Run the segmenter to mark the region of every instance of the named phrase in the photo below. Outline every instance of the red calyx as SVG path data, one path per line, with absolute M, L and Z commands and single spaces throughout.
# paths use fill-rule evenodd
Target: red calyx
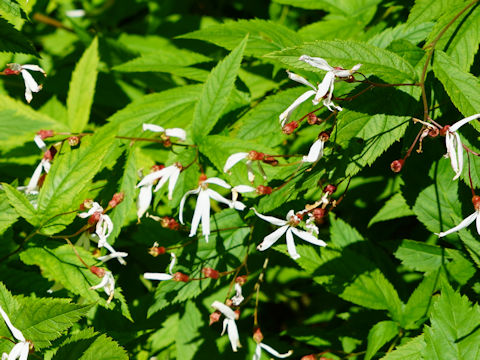
M 257 194 L 262 195 L 268 195 L 272 193 L 273 189 L 271 187 L 267 186 L 259 185 L 256 189 Z
M 101 212 L 96 212 L 92 214 L 88 220 L 88 224 L 92 225 L 97 223 L 99 221 L 102 214 Z
M 267 164 L 271 165 L 272 166 L 277 166 L 279 162 L 278 161 L 277 159 L 276 159 L 272 156 L 267 155 L 262 161 Z
M 309 113 L 307 118 L 307 122 L 311 125 L 319 124 L 323 121 L 321 119 L 317 117 L 314 113 Z
M 390 165 L 392 171 L 396 173 L 400 172 L 402 170 L 405 160 L 401 159 L 397 159 L 399 160 L 394 160 Z
M 472 202 L 475 210 L 480 211 L 480 196 L 478 196 L 476 195 L 472 197 Z
M 161 225 L 163 228 L 167 228 L 171 230 L 178 231 L 180 227 L 180 224 L 173 218 L 165 216 L 161 220 Z
M 327 210 L 322 208 L 317 208 L 313 210 L 312 214 L 316 223 L 320 223 L 323 222 L 323 219 L 327 213 Z
M 165 247 L 161 246 L 154 246 L 149 249 L 149 254 L 155 257 L 159 255 L 165 254 L 166 250 Z
M 57 152 L 56 148 L 53 146 L 51 146 L 44 154 L 43 158 L 46 160 L 51 161 L 52 161 Z
M 293 134 L 292 133 L 296 130 L 294 129 L 298 128 L 299 124 L 297 121 L 292 121 L 292 122 L 285 124 L 283 128 L 282 127 L 282 132 L 287 135 Z
M 258 327 L 254 329 L 253 338 L 254 339 L 256 343 L 261 343 L 263 341 L 264 337 L 259 327 Z
M 40 176 L 38 183 L 38 187 L 40 188 L 42 187 L 47 175 L 48 174 L 44 173 Z
M 168 137 L 164 139 L 163 142 L 163 146 L 167 147 L 171 147 L 172 145 L 172 143 L 169 137 Z
M 448 131 L 449 131 L 450 127 L 450 125 L 445 125 L 439 132 L 441 136 L 445 136 Z
M 124 192 L 118 192 L 120 193 L 115 193 L 112 198 L 108 204 L 108 205 L 110 208 L 114 208 L 124 200 L 124 196 L 125 196 Z
M 54 135 L 54 131 L 52 130 L 42 130 L 44 129 L 37 131 L 37 135 L 39 135 L 43 140 L 47 138 L 55 136 Z
M 432 137 L 432 138 L 436 137 L 440 134 L 440 130 L 436 127 L 432 128 L 430 128 L 428 132 L 428 136 Z
M 220 273 L 212 268 L 203 268 L 202 271 L 205 277 L 214 279 L 218 279 L 220 274 L 218 274 Z
M 235 315 L 235 319 L 238 320 L 240 316 L 240 310 L 238 309 L 234 311 Z
M 324 193 L 327 193 L 332 194 L 336 192 L 337 188 L 335 185 L 331 184 L 327 185 L 323 190 Z
M 252 150 L 253 151 L 250 151 L 248 155 L 248 159 L 253 161 L 256 160 L 263 160 L 265 156 L 265 154 L 263 153 Z
M 221 316 L 221 312 L 217 310 L 209 315 L 210 319 L 209 325 L 211 325 L 216 322 L 218 322 Z
M 151 168 L 151 172 L 153 172 L 161 170 L 166 167 L 163 165 L 153 165 Z
M 318 138 L 325 142 L 329 140 L 330 136 L 331 135 L 327 132 L 324 131 L 319 134 Z
M 176 272 L 173 276 L 173 280 L 180 282 L 188 282 L 189 280 L 189 276 L 180 272 Z
M 105 269 L 97 267 L 98 266 L 91 266 L 90 269 L 90 271 L 98 277 L 101 278 L 103 278 L 105 274 Z
M 9 68 L 7 68 L 2 72 L 6 75 L 19 75 L 20 73 L 20 71 L 13 70 Z
M 71 136 L 67 139 L 69 146 L 74 147 L 79 145 L 80 141 L 80 137 L 78 136 Z
M 91 199 L 86 199 L 80 204 L 79 209 L 82 211 L 84 211 L 91 208 L 93 204 L 93 200 Z
M 199 177 L 199 184 L 201 184 L 206 180 L 207 180 L 208 177 L 204 174 L 202 173 Z
M 246 282 L 247 280 L 247 276 L 245 275 L 241 275 L 243 276 L 238 276 L 235 280 L 235 282 L 243 286 Z

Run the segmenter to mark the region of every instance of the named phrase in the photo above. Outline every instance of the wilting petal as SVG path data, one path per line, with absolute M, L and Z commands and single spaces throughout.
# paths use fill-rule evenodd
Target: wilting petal
M 292 232 L 293 228 L 290 227 L 287 231 L 286 234 L 286 238 L 287 250 L 292 259 L 296 260 L 296 259 L 300 258 L 300 255 L 297 253 L 293 237 Z
M 469 117 L 463 119 L 459 121 L 450 127 L 449 131 L 453 132 L 457 131 L 460 127 L 469 122 L 475 119 L 476 119 L 480 118 L 480 114 L 476 114 Z
M 266 216 L 257 212 L 255 208 L 252 208 L 257 216 L 266 221 L 270 223 L 278 226 L 282 226 L 287 224 L 287 221 L 270 216 Z
M 302 161 L 303 162 L 310 162 L 312 163 L 318 161 L 323 155 L 324 144 L 325 142 L 320 139 L 317 139 L 310 148 L 309 152 L 307 156 L 303 156 Z
M 209 212 L 210 204 L 210 200 L 207 192 L 203 190 L 201 190 L 198 196 L 197 201 L 192 220 L 191 226 L 191 230 L 189 235 L 190 237 L 195 236 L 201 219 L 203 214 L 206 208 Z
M 231 186 L 223 180 L 219 178 L 215 177 L 212 177 L 205 180 L 204 183 L 209 184 L 213 184 L 229 189 L 231 188 Z
M 272 355 L 278 358 L 285 358 L 291 355 L 292 355 L 293 352 L 291 350 L 286 353 L 282 354 L 276 351 L 276 350 L 269 346 L 263 343 L 260 343 L 259 346 L 268 352 Z
M 310 233 L 296 228 L 292 228 L 292 232 L 297 236 L 306 241 L 315 245 L 322 246 L 326 246 L 327 244 L 323 241 L 317 238 L 313 235 Z
M 238 347 L 242 347 L 241 346 L 239 339 L 239 335 L 235 320 L 231 319 L 226 319 L 227 321 L 227 329 L 228 335 L 232 348 L 233 351 L 236 352 Z
M 321 84 L 319 84 L 318 89 L 318 90 L 313 101 L 315 105 L 319 103 L 320 101 L 330 90 L 331 93 L 333 89 L 332 86 L 334 82 L 335 76 L 333 72 L 327 72 Z
M 148 124 L 144 123 L 142 127 L 143 127 L 143 131 L 150 130 L 148 131 L 157 132 L 165 132 L 165 129 L 163 127 L 153 124 Z
M 334 70 L 334 68 L 329 65 L 327 61 L 322 58 L 317 57 L 313 57 L 306 55 L 302 55 L 298 60 L 303 61 L 314 67 L 321 69 L 321 70 L 330 71 Z
M 179 208 L 179 219 L 181 224 L 184 224 L 183 219 L 183 211 L 186 199 L 189 195 L 193 194 L 197 194 L 200 192 L 200 188 L 196 188 L 198 189 L 188 191 L 185 193 L 181 200 Z
M 173 277 L 173 275 L 165 273 L 144 273 L 144 278 L 148 280 L 160 280 L 158 281 L 171 280 Z
M 290 226 L 288 225 L 284 225 L 265 237 L 262 243 L 257 246 L 258 251 L 263 251 L 267 249 L 273 245 L 287 230 Z
M 165 130 L 165 134 L 170 137 L 175 137 L 181 140 L 181 141 L 185 141 L 186 139 L 186 131 L 180 128 L 170 128 L 172 129 L 167 129 Z
M 231 319 L 235 319 L 235 313 L 231 308 L 224 304 L 218 301 L 214 301 L 211 306 L 222 313 L 226 318 Z
M 137 201 L 137 215 L 138 219 L 140 219 L 148 209 L 150 205 L 152 198 L 152 190 L 153 184 L 149 184 L 151 185 L 142 186 L 140 189 L 139 195 Z
M 298 97 L 284 112 L 280 114 L 279 119 L 280 122 L 282 127 L 283 127 L 290 117 L 292 112 L 301 104 L 311 97 L 317 93 L 313 90 L 309 90 Z
M 248 157 L 249 153 L 243 152 L 238 152 L 240 153 L 235 153 L 229 156 L 226 161 L 223 171 L 226 173 L 236 164 L 242 160 Z
M 439 237 L 443 237 L 460 230 L 468 226 L 472 223 L 478 218 L 479 214 L 476 210 L 474 213 L 470 215 L 466 218 L 458 225 L 451 229 L 437 234 Z
M 10 320 L 8 316 L 1 306 L 0 307 L 0 314 L 4 320 L 7 326 L 14 337 L 19 341 L 26 341 L 25 338 L 20 330 L 15 327 Z
M 303 84 L 310 87 L 314 90 L 316 91 L 317 90 L 316 87 L 309 82 L 304 78 L 287 70 L 288 76 L 290 79 Z

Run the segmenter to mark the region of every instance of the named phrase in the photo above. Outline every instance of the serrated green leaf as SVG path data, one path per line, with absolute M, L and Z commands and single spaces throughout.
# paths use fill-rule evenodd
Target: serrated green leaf
M 18 313 L 19 305 L 16 299 L 12 295 L 2 282 L 0 282 L 0 305 L 9 317 L 11 322 L 16 326 L 16 316 Z M 2 336 L 9 339 L 12 338 L 12 334 L 3 320 L 0 321 L 0 336 Z M 0 352 L 9 352 L 12 346 L 12 344 L 8 341 L 0 341 Z
M 425 347 L 424 335 L 422 334 L 395 348 L 396 349 L 381 359 L 384 360 L 403 360 L 407 359 L 412 360 L 424 360 L 422 354 Z
M 431 298 L 433 293 L 438 289 L 440 284 L 439 277 L 439 272 L 436 272 L 424 277 L 421 282 L 413 292 L 405 306 L 404 310 L 405 328 L 408 329 L 416 329 L 425 321 L 433 302 Z
M 364 34 L 363 30 L 366 24 L 362 21 L 360 21 L 356 18 L 352 19 L 352 16 L 345 16 L 337 15 L 331 18 L 327 16 L 320 21 L 306 25 L 297 31 L 298 35 L 300 35 L 305 42 L 312 42 L 319 39 L 342 40 L 357 40 Z
M 398 326 L 395 322 L 391 321 L 381 321 L 374 325 L 369 332 L 367 339 L 368 343 L 367 350 L 365 356 L 365 360 L 369 360 L 376 354 L 378 350 L 397 335 L 399 330 Z
M 21 9 L 20 5 L 15 2 L 11 0 L 0 0 L 0 11 L 9 15 L 9 16 L 16 17 L 20 17 L 21 15 Z
M 0 18 L 0 52 L 4 52 L 21 53 L 34 55 L 39 57 L 38 53 L 32 44 L 25 35 L 16 29 L 11 24 L 1 17 Z M 0 0 L 0 10 L 3 10 L 5 8 L 6 0 Z M 8 1 L 8 3 L 15 4 L 12 2 Z
M 348 0 L 341 0 L 337 1 L 333 0 L 274 0 L 274 2 L 281 4 L 308 9 L 321 9 L 335 13 L 352 16 L 357 15 L 359 12 L 364 11 L 370 7 L 376 6 L 381 0 L 365 0 L 357 1 L 353 2 Z
M 394 219 L 409 216 L 414 215 L 414 213 L 410 208 L 403 197 L 400 193 L 397 193 L 389 199 L 379 211 L 370 221 L 368 225 L 369 227 L 375 223 Z
M 234 87 L 234 83 L 240 66 L 248 37 L 246 37 L 241 42 L 234 50 L 213 69 L 203 87 L 202 93 L 198 102 L 195 108 L 192 124 L 192 136 L 195 141 L 199 141 L 212 130 L 221 115 L 227 104 L 228 98 Z
M 6 195 L 1 193 L 0 194 L 0 235 L 4 233 L 6 229 L 8 229 L 12 224 L 16 222 L 19 216 L 16 210 L 10 205 Z
M 458 64 L 450 57 L 442 51 L 435 51 L 433 66 L 434 73 L 443 85 L 452 102 L 463 115 L 467 117 L 480 112 L 480 82 L 475 76 L 460 69 Z M 471 123 L 476 129 L 480 131 L 480 121 L 472 121 Z
M 290 68 L 295 68 L 315 72 L 322 71 L 309 65 L 302 61 L 298 60 L 300 56 L 306 54 L 310 56 L 323 58 L 332 66 L 340 66 L 344 68 L 350 68 L 358 63 L 362 64 L 361 72 L 366 75 L 374 75 L 388 82 L 400 82 L 415 81 L 417 76 L 413 68 L 409 63 L 399 56 L 387 50 L 378 48 L 371 45 L 360 42 L 352 41 L 318 41 L 311 43 L 307 43 L 281 51 L 274 52 L 264 56 L 281 62 Z
M 351 244 L 364 240 L 360 233 L 354 228 L 343 220 L 339 218 L 334 218 L 332 214 L 330 217 L 331 225 L 331 240 L 333 244 L 340 248 L 344 248 Z
M 407 23 L 410 26 L 429 21 L 432 21 L 437 19 L 447 12 L 447 9 L 460 3 L 466 1 L 460 0 L 416 0 L 414 5 L 411 10 L 408 18 Z
M 113 141 L 115 134 L 108 131 L 108 128 L 103 128 L 90 138 L 83 138 L 79 149 L 72 149 L 65 143 L 60 152 L 56 157 L 38 196 L 38 220 L 42 227 L 42 233 L 48 234 L 52 234 L 60 231 L 74 219 L 76 214 L 71 212 L 77 210 L 86 195 L 90 182 L 102 165 L 102 160 Z
M 204 29 L 185 34 L 179 37 L 208 41 L 230 50 L 234 49 L 248 34 L 248 41 L 245 50 L 245 55 L 261 56 L 270 52 L 301 44 L 301 40 L 297 34 L 291 30 L 279 24 L 265 20 L 255 19 L 253 20 L 240 20 L 224 24 L 211 26 Z
M 381 48 L 385 48 L 389 46 L 393 41 L 400 40 L 406 40 L 414 44 L 417 44 L 422 41 L 426 39 L 426 38 L 433 28 L 434 24 L 433 22 L 424 22 L 411 26 L 407 26 L 407 24 L 401 24 L 395 27 L 386 29 L 380 33 L 374 36 L 368 40 L 368 43 L 374 46 Z
M 204 340 L 204 338 L 198 329 L 204 325 L 204 320 L 201 313 L 194 302 L 187 302 L 184 313 L 179 322 L 176 339 L 177 358 L 187 360 L 194 359 L 196 354 L 198 354 L 198 350 Z
M 67 100 L 68 123 L 72 132 L 80 132 L 84 130 L 89 120 L 91 108 L 93 103 L 98 72 L 99 57 L 98 52 L 98 38 L 95 38 L 83 54 L 76 66 L 71 79 Z
M 9 202 L 13 207 L 18 214 L 20 216 L 27 220 L 31 225 L 36 226 L 39 224 L 39 220 L 37 216 L 36 212 L 32 204 L 27 200 L 26 196 L 10 185 L 6 183 L 1 183 Z

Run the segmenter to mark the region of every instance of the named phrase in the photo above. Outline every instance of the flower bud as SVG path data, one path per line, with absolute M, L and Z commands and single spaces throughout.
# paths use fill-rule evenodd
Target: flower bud
M 161 246 L 155 245 L 149 249 L 149 254 L 155 257 L 159 256 L 157 255 L 161 255 L 165 254 L 166 250 L 165 247 Z
M 80 204 L 79 209 L 82 211 L 88 210 L 88 209 L 92 208 L 93 204 L 93 199 L 86 199 Z
M 241 275 L 243 276 L 238 276 L 235 280 L 235 282 L 241 285 L 242 287 L 247 281 L 247 276 L 245 275 Z
M 163 146 L 166 147 L 171 147 L 172 145 L 171 139 L 169 137 L 163 140 Z
M 235 320 L 238 320 L 240 316 L 240 310 L 238 309 L 234 311 L 235 315 Z
M 57 149 L 53 146 L 51 146 L 44 154 L 43 159 L 47 160 L 48 161 L 52 161 L 57 152 Z
M 393 161 L 390 166 L 392 171 L 396 173 L 400 172 L 402 169 L 405 161 L 402 159 L 398 159 Z
M 20 71 L 15 70 L 8 68 L 7 68 L 3 71 L 4 75 L 19 75 L 20 73 Z
M 42 130 L 44 129 L 37 131 L 37 135 L 39 135 L 42 140 L 49 138 L 54 136 L 54 131 L 52 130 Z
M 324 193 L 327 193 L 332 194 L 336 192 L 337 188 L 335 185 L 331 184 L 327 185 L 323 190 Z
M 106 272 L 105 269 L 97 267 L 98 266 L 91 266 L 90 269 L 90 271 L 98 277 L 101 278 L 103 278 Z
M 349 75 L 346 79 L 343 80 L 347 82 L 347 83 L 351 83 L 355 82 L 355 77 L 353 75 Z
M 441 136 L 445 136 L 448 131 L 449 131 L 450 127 L 450 125 L 445 125 L 439 132 Z
M 317 359 L 315 355 L 313 354 L 308 354 L 310 355 L 306 355 L 301 358 L 301 360 L 315 360 Z
M 206 175 L 202 173 L 199 177 L 199 185 L 201 185 L 206 179 L 207 181 L 207 177 Z
M 329 140 L 330 136 L 331 135 L 327 132 L 324 131 L 320 133 L 318 137 L 321 141 L 325 142 Z
M 253 151 L 250 151 L 248 155 L 248 159 L 253 161 L 258 160 L 263 160 L 265 156 L 265 154 L 263 153 L 252 150 Z
M 327 214 L 327 210 L 322 208 L 317 208 L 313 210 L 312 214 L 316 223 L 323 223 L 325 215 Z
M 203 267 L 202 272 L 206 278 L 218 279 L 220 273 L 212 268 L 204 268 Z
M 209 325 L 211 325 L 216 322 L 218 322 L 221 316 L 221 312 L 217 310 L 210 314 L 210 320 Z
M 180 282 L 188 282 L 189 280 L 189 276 L 180 272 L 175 272 L 177 273 L 173 274 L 173 280 Z
M 283 126 L 282 131 L 284 134 L 288 135 L 292 134 L 295 130 L 297 127 L 298 129 L 299 124 L 297 121 L 293 121 L 289 123 L 288 123 Z
M 80 137 L 78 136 L 70 136 L 67 140 L 70 147 L 75 147 L 79 145 L 80 141 Z
M 118 192 L 120 193 L 115 193 L 112 198 L 108 204 L 108 205 L 110 208 L 114 208 L 124 200 L 124 196 L 125 196 L 124 192 Z
M 321 123 L 321 119 L 317 117 L 314 113 L 309 113 L 307 119 L 308 124 L 313 125 Z
M 180 224 L 173 218 L 165 216 L 166 217 L 161 218 L 161 225 L 163 228 L 167 228 L 171 230 L 178 231 L 180 227 Z
M 478 196 L 476 195 L 472 197 L 472 202 L 475 210 L 480 211 L 480 196 Z
M 256 189 L 257 194 L 262 195 L 268 195 L 272 193 L 272 188 L 268 186 L 259 185 Z
M 88 224 L 92 225 L 97 223 L 99 221 L 102 214 L 101 212 L 95 212 L 90 216 L 88 220 Z
M 253 338 L 254 340 L 257 344 L 262 342 L 264 338 L 264 337 L 259 327 L 256 327 L 253 334 Z

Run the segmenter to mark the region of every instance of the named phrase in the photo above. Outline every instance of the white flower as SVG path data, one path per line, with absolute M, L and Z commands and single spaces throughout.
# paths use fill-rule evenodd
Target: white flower
M 234 306 L 238 306 L 243 302 L 244 298 L 242 294 L 242 286 L 237 282 L 236 281 L 235 286 L 236 293 L 231 299 Z
M 173 191 L 180 174 L 183 168 L 181 164 L 177 163 L 153 172 L 147 175 L 137 184 L 137 188 L 140 187 L 140 190 L 137 202 L 137 217 L 140 219 L 146 211 L 150 205 L 152 197 L 152 188 L 155 181 L 159 179 L 158 183 L 154 190 L 154 192 L 158 191 L 169 180 L 168 191 L 168 199 L 172 200 Z
M 231 191 L 232 193 L 232 199 L 233 207 L 238 210 L 242 211 L 244 210 L 246 206 L 242 203 L 238 201 L 237 201 L 239 193 L 240 194 L 257 191 L 256 190 L 256 188 L 246 185 L 238 185 L 233 187 Z
M 161 281 L 165 280 L 169 280 L 173 279 L 174 275 L 173 274 L 173 268 L 176 262 L 176 257 L 174 253 L 171 253 L 171 261 L 169 267 L 169 273 L 144 273 L 144 278 L 150 280 L 157 280 Z
M 310 148 L 307 156 L 303 156 L 302 161 L 303 162 L 307 162 L 312 163 L 316 162 L 322 157 L 323 157 L 325 141 L 321 138 L 320 138 L 314 142 Z
M 472 200 L 475 210 L 475 212 L 470 215 L 466 218 L 460 222 L 460 224 L 451 229 L 444 232 L 438 233 L 435 234 L 439 236 L 439 237 L 443 237 L 460 230 L 467 227 L 475 221 L 476 221 L 476 226 L 477 232 L 480 236 L 480 196 L 474 196 Z
M 95 290 L 101 288 L 103 288 L 105 292 L 109 297 L 107 301 L 107 305 L 113 299 L 114 293 L 115 281 L 113 276 L 111 272 L 110 271 L 106 271 L 100 283 L 94 286 L 90 287 L 91 290 Z
M 41 136 L 37 135 L 34 137 L 34 141 L 39 148 L 44 154 L 44 156 L 40 162 L 35 169 L 30 180 L 28 184 L 24 189 L 26 194 L 33 194 L 38 193 L 38 183 L 40 179 L 43 172 L 48 173 L 51 167 L 51 161 L 50 163 L 51 155 L 49 152 L 47 156 L 47 152 L 48 150 L 46 145 Z
M 222 336 L 225 332 L 227 330 L 228 335 L 233 351 L 236 352 L 238 347 L 241 347 L 238 330 L 235 322 L 236 318 L 236 314 L 231 308 L 224 304 L 218 301 L 214 301 L 211 306 L 222 313 L 225 317 L 223 324 L 223 330 L 221 334 Z
M 259 213 L 253 208 L 252 208 L 257 216 L 270 223 L 281 227 L 276 230 L 264 238 L 262 243 L 257 246 L 257 250 L 264 251 L 270 247 L 284 234 L 286 234 L 287 251 L 293 259 L 297 259 L 301 256 L 297 252 L 295 246 L 293 235 L 294 234 L 304 240 L 318 246 L 326 246 L 326 243 L 309 232 L 297 229 L 296 226 L 300 223 L 301 219 L 297 216 L 293 210 L 291 210 L 287 213 L 286 220 L 279 219 L 271 216 L 266 216 Z
M 162 133 L 169 137 L 176 137 L 182 141 L 186 141 L 186 133 L 184 129 L 178 128 L 166 129 L 160 126 L 152 124 L 143 124 L 143 131 L 145 131 L 149 130 L 149 131 Z
M 11 350 L 9 354 L 5 353 L 2 354 L 2 360 L 15 360 L 17 359 L 22 360 L 26 360 L 28 357 L 30 345 L 23 335 L 22 332 L 13 325 L 8 316 L 0 305 L 0 314 L 4 320 L 7 326 L 15 339 L 19 341 Z
M 245 207 L 241 202 L 228 200 L 217 192 L 208 188 L 208 184 L 214 184 L 227 189 L 231 189 L 231 186 L 221 179 L 214 177 L 202 181 L 197 189 L 188 191 L 185 194 L 182 198 L 180 203 L 179 216 L 180 222 L 184 225 L 183 216 L 183 210 L 187 196 L 193 194 L 198 194 L 197 202 L 192 220 L 191 226 L 190 237 L 195 236 L 200 222 L 202 222 L 202 233 L 205 237 L 205 239 L 208 243 L 208 239 L 210 232 L 210 198 L 218 202 L 224 203 L 230 207 L 241 211 Z
M 445 141 L 447 153 L 446 156 L 450 158 L 452 168 L 456 174 L 453 179 L 454 180 L 458 179 L 462 173 L 463 167 L 463 148 L 459 134 L 457 132 L 458 129 L 465 124 L 475 119 L 480 118 L 480 114 L 476 114 L 469 117 L 463 119 L 459 121 L 453 125 L 447 128 L 445 136 Z
M 269 346 L 261 342 L 257 344 L 254 355 L 252 359 L 253 360 L 260 360 L 261 358 L 261 353 L 262 349 L 266 350 L 268 352 L 272 355 L 278 358 L 286 358 L 292 355 L 293 351 L 291 350 L 286 353 L 282 354 L 276 351 L 276 350 Z
M 24 80 L 25 86 L 25 98 L 28 103 L 30 103 L 33 97 L 32 92 L 38 93 L 42 89 L 42 85 L 38 85 L 32 76 L 27 70 L 36 71 L 41 72 L 46 78 L 46 73 L 42 68 L 37 65 L 33 65 L 29 64 L 22 65 L 14 63 L 6 65 L 13 71 L 21 73 Z
M 226 173 L 230 173 L 230 169 L 239 162 L 244 159 L 247 159 L 246 163 L 248 180 L 252 183 L 254 182 L 255 178 L 252 167 L 252 162 L 256 160 L 262 160 L 265 154 L 254 151 L 249 152 L 241 152 L 230 155 L 226 161 L 223 171 Z M 267 179 L 266 175 L 260 161 L 257 161 L 258 168 L 265 181 Z

